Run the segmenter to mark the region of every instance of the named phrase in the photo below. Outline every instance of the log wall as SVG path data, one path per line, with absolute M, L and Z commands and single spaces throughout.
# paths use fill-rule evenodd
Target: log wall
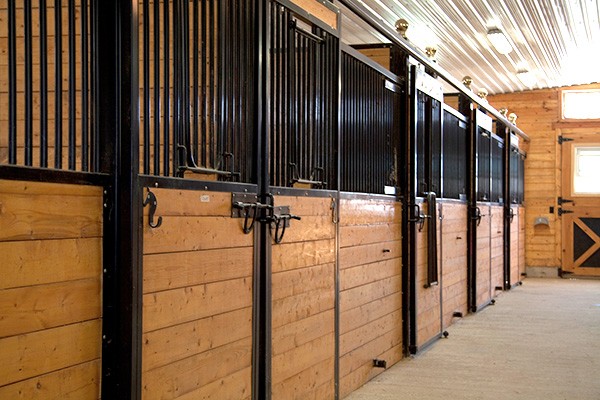
M 291 213 L 300 216 L 302 220 L 292 220 L 281 244 L 272 244 L 272 395 L 274 399 L 333 399 L 335 394 L 334 370 L 335 366 L 335 317 L 336 229 L 332 216 L 331 199 L 287 196 L 275 196 L 275 206 L 289 206 Z
M 401 217 L 401 205 L 393 200 L 379 200 L 343 199 L 340 204 L 340 270 L 339 274 L 340 296 L 340 398 L 345 397 L 384 370 L 373 366 L 373 359 L 386 360 L 388 367 L 399 361 L 402 356 L 402 302 Z
M 0 278 L 0 399 L 100 399 L 102 313 L 102 219 L 103 211 L 102 188 L 95 187 L 0 180 L 0 253 L 3 257 Z
M 248 399 L 251 395 L 253 236 L 242 233 L 243 220 L 231 218 L 231 193 L 225 193 L 185 190 L 154 189 L 158 204 L 156 215 L 163 217 L 161 226 L 154 229 L 148 226 L 148 209 L 144 209 L 143 260 L 142 396 L 144 400 L 157 399 L 199 398 L 206 399 Z

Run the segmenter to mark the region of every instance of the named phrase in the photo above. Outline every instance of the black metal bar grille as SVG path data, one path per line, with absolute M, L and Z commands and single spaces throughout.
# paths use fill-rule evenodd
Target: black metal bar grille
M 336 149 L 337 148 L 338 88 L 339 39 L 315 24 L 304 21 L 288 9 L 272 0 L 268 6 L 269 36 L 269 71 L 268 75 L 269 93 L 268 116 L 270 144 L 270 172 L 272 186 L 289 187 L 298 186 L 322 189 L 337 189 Z
M 510 160 L 510 178 L 510 201 L 512 204 L 516 204 L 520 203 L 519 184 L 519 163 L 520 155 L 516 147 L 511 147 Z
M 517 198 L 519 204 L 523 204 L 525 200 L 525 190 L 524 186 L 525 174 L 525 163 L 526 155 L 519 153 L 518 158 L 518 171 Z
M 493 202 L 503 202 L 503 175 L 504 171 L 503 160 L 503 151 L 504 144 L 493 136 L 491 143 L 491 195 L 490 200 Z
M 443 117 L 443 197 L 457 199 L 464 193 L 466 199 L 467 187 L 467 139 L 468 131 L 467 124 L 451 112 L 445 111 Z
M 437 100 L 418 90 L 417 95 L 417 126 L 416 149 L 417 153 L 416 168 L 416 177 L 417 183 L 416 192 L 417 196 L 424 196 L 429 192 L 435 192 L 436 194 L 441 192 L 441 153 L 442 149 L 441 126 L 442 122 L 441 115 L 441 103 Z
M 477 189 L 477 201 L 491 201 L 490 193 L 491 185 L 491 163 L 490 159 L 491 143 L 491 134 L 480 128 L 477 131 Z
M 2 81 L 0 95 L 8 95 L 8 110 L 0 112 L 0 164 L 5 165 L 60 169 L 85 172 L 98 172 L 97 131 L 94 127 L 93 115 L 94 99 L 90 82 L 92 75 L 92 37 L 90 8 L 87 0 L 25 0 L 21 2 L 10 0 L 6 4 L 7 18 L 0 23 L 6 24 L 7 42 L 8 49 L 2 52 L 6 57 L 3 64 L 8 66 L 8 74 L 0 77 Z M 66 21 L 67 29 L 62 25 Z
M 142 121 L 140 158 L 143 174 L 188 177 L 195 173 L 199 179 L 254 183 L 252 163 L 254 151 L 254 91 L 253 82 L 256 66 L 254 31 L 255 3 L 241 0 L 188 0 L 171 2 L 143 0 L 142 5 L 140 53 L 143 59 L 140 65 L 141 86 L 140 108 Z
M 400 86 L 390 81 L 382 74 L 348 53 L 342 52 L 341 130 L 340 134 L 342 150 L 341 159 L 341 177 L 340 188 L 343 191 L 384 194 L 385 186 L 398 187 L 398 172 L 397 167 L 401 161 L 397 159 L 397 142 L 402 126 L 399 109 L 402 95 Z M 391 84 L 391 88 L 386 87 L 386 83 Z

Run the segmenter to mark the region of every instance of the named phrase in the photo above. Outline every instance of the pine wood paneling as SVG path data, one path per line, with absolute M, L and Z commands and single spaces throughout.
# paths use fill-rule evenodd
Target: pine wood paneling
M 401 221 L 400 217 L 401 205 L 393 200 L 377 200 L 345 199 L 340 201 L 340 373 L 340 394 L 342 398 L 380 373 L 381 369 L 373 368 L 372 360 L 376 358 L 385 359 L 390 367 L 401 358 L 401 351 L 392 351 L 401 348 L 402 339 L 401 246 Z
M 156 215 L 163 218 L 162 226 L 152 229 L 147 224 L 147 209 L 144 218 L 144 271 L 142 369 L 142 398 L 147 399 L 241 399 L 249 397 L 251 390 L 252 317 L 253 234 L 245 235 L 242 231 L 240 219 L 231 218 L 231 194 L 192 190 L 152 189 L 157 199 Z
M 99 399 L 102 301 L 102 189 L 98 187 L 0 180 L 0 252 L 2 256 L 2 272 L 0 276 L 0 362 L 4 367 L 0 369 L 0 398 L 19 399 L 63 398 L 68 399 Z
M 547 217 L 550 222 L 549 228 L 534 228 L 531 223 L 525 223 L 524 238 L 522 238 L 526 266 L 556 268 L 560 266 L 562 250 L 560 217 L 549 212 L 549 207 L 557 207 L 556 199 L 561 195 L 560 147 L 556 141 L 561 129 L 580 126 L 582 122 L 561 120 L 560 99 L 562 89 L 599 89 L 600 83 L 566 88 L 556 88 L 488 96 L 489 103 L 497 109 L 505 107 L 518 115 L 517 125 L 530 136 L 531 142 L 525 145 L 527 149 L 527 158 L 525 162 L 525 206 L 531 222 L 537 216 Z M 588 126 L 600 127 L 599 122 L 583 122 Z M 544 243 L 536 242 L 540 237 L 546 239 Z
M 453 323 L 455 311 L 466 315 L 468 309 L 467 296 L 467 204 L 442 203 L 441 207 L 443 218 L 441 222 L 441 240 L 439 244 L 441 261 L 440 265 L 441 273 L 443 329 Z
M 273 297 L 272 310 L 272 395 L 274 399 L 334 399 L 334 370 L 335 344 L 334 330 L 335 278 L 335 244 L 336 228 L 332 218 L 331 199 L 288 196 L 275 196 L 275 206 L 290 206 L 290 213 L 301 216 L 301 220 L 292 220 L 281 243 L 272 245 L 272 293 Z

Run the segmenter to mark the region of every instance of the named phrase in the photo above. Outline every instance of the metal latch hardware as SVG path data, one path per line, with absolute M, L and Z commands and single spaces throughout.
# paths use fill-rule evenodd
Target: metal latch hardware
M 157 199 L 154 193 L 148 188 L 148 192 L 143 202 L 143 207 L 149 204 L 149 226 L 152 228 L 158 228 L 162 223 L 162 218 L 163 217 L 159 216 L 156 223 L 154 221 L 155 214 L 157 206 Z
M 561 216 L 564 214 L 568 214 L 573 213 L 575 212 L 571 210 L 564 210 L 563 208 L 559 207 L 558 210 L 558 215 Z

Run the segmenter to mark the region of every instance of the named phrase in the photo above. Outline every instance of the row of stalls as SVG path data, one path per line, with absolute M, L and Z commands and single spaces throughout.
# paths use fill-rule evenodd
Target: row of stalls
M 334 3 L 312 0 L 214 0 L 118 2 L 71 0 L 62 2 L 0 2 L 6 17 L 4 64 L 8 67 L 0 87 L 7 102 L 0 142 L 0 250 L 8 256 L 0 275 L 0 358 L 7 367 L 0 370 L 0 398 L 39 398 L 226 399 L 342 399 L 380 372 L 440 338 L 454 321 L 494 303 L 496 295 L 519 284 L 524 275 L 524 229 L 523 180 L 526 134 L 399 37 L 377 23 L 359 1 L 343 0 L 339 6 L 388 38 L 389 43 L 351 45 L 342 41 L 342 12 Z M 31 30 L 33 10 L 40 22 Z

